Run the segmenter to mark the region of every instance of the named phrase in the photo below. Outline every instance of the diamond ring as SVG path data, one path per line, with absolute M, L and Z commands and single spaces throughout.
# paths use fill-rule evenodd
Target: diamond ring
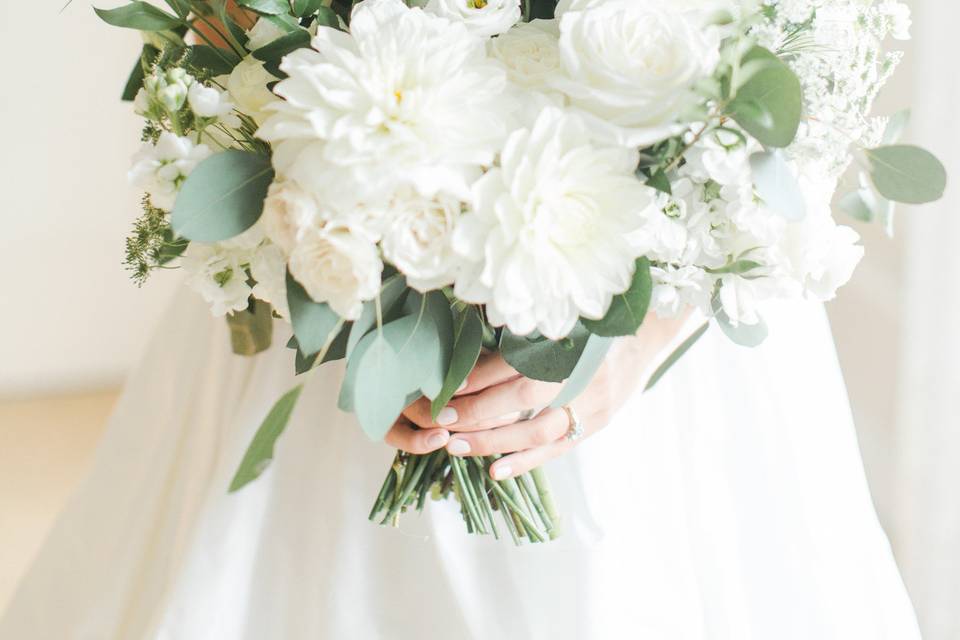
M 573 442 L 581 439 L 584 435 L 584 427 L 582 422 L 576 412 L 569 405 L 564 405 L 562 408 L 567 414 L 569 422 L 569 426 L 565 436 L 566 440 Z

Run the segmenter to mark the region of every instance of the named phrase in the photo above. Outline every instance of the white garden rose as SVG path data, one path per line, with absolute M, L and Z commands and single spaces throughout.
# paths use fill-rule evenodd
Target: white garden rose
M 296 245 L 290 256 L 288 265 L 291 275 L 302 285 L 309 296 L 315 301 L 328 303 L 333 310 L 346 320 L 356 320 L 362 311 L 362 303 L 375 297 L 379 291 L 383 266 L 375 244 L 343 227 L 329 226 L 307 231 Z
M 520 0 L 429 0 L 426 6 L 427 11 L 455 22 L 462 22 L 471 33 L 481 38 L 485 38 L 505 33 L 515 24 L 520 21 L 522 16 Z
M 288 255 L 292 252 L 298 240 L 306 230 L 318 227 L 320 223 L 320 212 L 318 204 L 313 196 L 302 189 L 293 181 L 276 181 L 270 185 L 264 204 L 261 220 L 266 236 Z
M 560 19 L 560 53 L 564 73 L 555 77 L 554 86 L 566 94 L 574 106 L 596 117 L 590 125 L 625 146 L 646 146 L 675 133 L 677 116 L 694 103 L 693 85 L 699 80 L 712 74 L 719 61 L 719 35 L 715 29 L 705 27 L 685 12 L 656 0 L 610 0 L 581 11 L 567 11 Z
M 263 121 L 267 114 L 262 111 L 269 104 L 277 101 L 277 97 L 266 86 L 277 79 L 265 69 L 263 62 L 249 55 L 238 63 L 229 76 L 227 83 L 227 89 L 238 109 L 258 122 Z
M 471 36 L 463 25 L 406 6 L 401 0 L 364 0 L 353 11 L 350 34 L 321 26 L 310 48 L 300 49 L 285 57 L 280 67 L 290 76 L 277 85 L 276 93 L 286 99 L 271 106 L 274 115 L 263 124 L 257 135 L 272 143 L 274 165 L 279 174 L 292 178 L 323 201 L 347 195 L 366 203 L 389 199 L 399 186 L 408 183 L 427 196 L 442 190 L 465 198 L 469 195 L 468 172 L 491 163 L 509 129 L 511 104 L 504 94 L 508 83 L 502 66 L 487 57 L 483 41 Z
M 264 243 L 252 255 L 249 266 L 251 275 L 256 282 L 252 290 L 252 295 L 259 299 L 270 303 L 278 314 L 285 318 L 290 318 L 286 292 L 286 277 L 287 263 L 285 254 L 278 246 L 272 243 Z
M 528 23 L 521 23 L 500 36 L 489 41 L 488 48 L 491 56 L 503 63 L 511 81 L 523 88 L 541 91 L 548 90 L 548 80 L 560 71 L 561 65 L 559 50 L 559 28 L 556 20 L 534 20 Z
M 559 339 L 569 334 L 580 316 L 596 319 L 603 317 L 615 295 L 629 288 L 637 254 L 626 236 L 643 225 L 646 218 L 657 213 L 655 192 L 634 177 L 639 155 L 634 150 L 593 144 L 582 118 L 551 107 L 543 112 L 531 130 L 521 129 L 509 136 L 498 167 L 490 170 L 474 185 L 474 210 L 464 215 L 454 234 L 454 250 L 468 265 L 456 279 L 456 295 L 465 301 L 485 304 L 490 321 L 523 336 L 537 330 L 548 338 Z
M 153 206 L 168 211 L 172 210 L 179 189 L 186 177 L 191 173 L 198 163 L 211 155 L 211 150 L 204 144 L 195 144 L 190 138 L 177 136 L 169 132 L 162 132 L 155 144 L 145 143 L 139 152 L 134 156 L 132 169 L 128 172 L 128 178 L 131 183 L 144 189 L 147 193 Z
M 458 261 L 451 247 L 451 236 L 463 209 L 459 199 L 442 195 L 427 198 L 412 192 L 408 192 L 390 202 L 389 212 L 384 214 L 385 222 L 381 245 L 385 258 L 406 276 L 409 285 L 423 293 L 453 283 Z

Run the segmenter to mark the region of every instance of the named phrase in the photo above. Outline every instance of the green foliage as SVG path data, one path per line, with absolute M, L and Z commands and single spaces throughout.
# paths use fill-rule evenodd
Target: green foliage
M 132 0 L 129 4 L 113 9 L 103 9 L 93 8 L 97 15 L 104 21 L 113 26 L 135 29 L 143 31 L 160 31 L 173 30 L 184 25 L 184 21 L 177 17 L 171 15 L 152 5 L 140 0 Z
M 185 180 L 178 195 L 172 213 L 172 226 L 177 233 L 188 239 L 204 242 L 222 241 L 238 235 L 255 224 L 261 215 L 268 188 L 275 176 L 269 157 L 261 154 L 236 150 L 228 150 L 213 155 L 201 162 Z
M 142 285 L 153 270 L 162 267 L 175 258 L 182 254 L 188 244 L 187 240 L 175 238 L 164 211 L 150 205 L 149 197 L 145 196 L 142 201 L 143 214 L 135 221 L 132 233 L 126 240 L 124 266 L 132 273 L 131 277 L 138 286 Z
M 909 124 L 911 117 L 911 111 L 908 109 L 904 109 L 891 116 L 884 131 L 882 141 L 884 145 L 891 145 L 898 142 Z
M 289 0 L 289 4 L 294 14 L 300 17 L 307 16 L 316 13 L 318 9 L 320 9 L 323 3 L 319 0 Z
M 302 385 L 298 385 L 280 398 L 271 409 L 259 428 L 249 446 L 229 487 L 229 492 L 235 492 L 257 478 L 266 470 L 273 458 L 275 443 L 286 427 L 292 414 L 302 390 Z
M 657 369 L 652 376 L 645 387 L 644 392 L 652 389 L 675 363 L 705 334 L 709 327 L 709 323 L 705 323 L 672 352 Z
M 242 7 L 249 9 L 261 15 L 276 15 L 287 14 L 290 10 L 290 4 L 285 0 L 237 0 L 237 4 Z
M 451 399 L 477 363 L 483 342 L 483 324 L 476 307 L 472 306 L 467 306 L 456 314 L 453 325 L 453 336 L 454 342 L 450 362 L 440 391 L 433 399 L 431 405 L 431 416 L 435 419 L 439 412 Z
M 748 347 L 756 347 L 765 341 L 769 332 L 765 323 L 761 318 L 757 324 L 750 325 L 743 323 L 733 324 L 729 317 L 723 309 L 718 296 L 714 296 L 713 302 L 714 318 L 723 331 L 735 344 Z
M 605 337 L 591 334 L 575 366 L 560 393 L 551 403 L 550 407 L 559 408 L 573 401 L 589 386 L 603 362 L 614 341 L 614 337 Z
M 797 180 L 780 151 L 776 149 L 752 154 L 749 159 L 753 180 L 757 193 L 770 209 L 780 214 L 789 220 L 794 221 L 803 219 L 806 214 L 806 202 Z
M 253 52 L 254 57 L 266 63 L 277 63 L 285 56 L 301 48 L 309 46 L 311 37 L 308 31 L 299 28 L 276 39 Z
M 891 145 L 864 150 L 871 167 L 870 175 L 874 185 L 882 196 L 892 201 L 915 204 L 923 204 L 940 199 L 945 191 L 947 178 L 944 166 L 933 154 L 919 147 L 908 145 Z
M 291 323 L 301 351 L 305 354 L 319 354 L 333 338 L 332 332 L 336 330 L 341 322 L 340 316 L 327 304 L 314 302 L 304 289 L 288 271 L 286 275 L 286 291 Z
M 729 115 L 749 133 L 767 147 L 785 147 L 794 141 L 799 126 L 802 110 L 802 89 L 799 80 L 792 70 L 774 54 L 761 47 L 754 47 L 743 57 L 743 66 L 753 65 L 754 70 L 744 84 L 737 89 L 728 109 Z
M 390 276 L 383 281 L 379 297 L 379 304 L 384 322 L 388 322 L 392 319 L 396 319 L 396 314 L 408 291 L 405 280 L 401 274 L 395 274 Z M 359 318 L 353 323 L 346 346 L 346 353 L 348 357 L 363 337 L 377 325 L 377 300 L 372 300 L 366 302 Z
M 646 181 L 647 185 L 661 192 L 672 195 L 672 189 L 670 181 L 666 173 L 663 169 L 657 169 Z
M 605 316 L 599 320 L 582 319 L 582 324 L 594 335 L 610 337 L 634 335 L 643 322 L 647 312 L 652 294 L 653 286 L 650 270 L 650 261 L 645 257 L 641 257 L 636 261 L 634 273 L 631 284 L 628 290 L 622 294 L 614 296 L 611 304 Z
M 272 308 L 270 304 L 251 297 L 248 308 L 242 311 L 227 314 L 227 322 L 230 330 L 232 351 L 237 355 L 252 356 L 269 348 L 272 342 L 273 328 Z
M 551 382 L 562 382 L 570 376 L 577 364 L 591 334 L 582 324 L 578 323 L 568 337 L 558 342 L 541 337 L 530 336 L 528 337 L 518 336 L 506 329 L 502 331 L 500 341 L 500 351 L 506 361 L 521 374 L 529 378 Z

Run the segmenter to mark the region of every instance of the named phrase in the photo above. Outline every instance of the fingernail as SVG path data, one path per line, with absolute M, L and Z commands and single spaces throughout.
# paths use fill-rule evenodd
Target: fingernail
M 505 479 L 511 475 L 512 471 L 511 467 L 508 465 L 501 465 L 494 468 L 494 478 L 497 480 L 501 480 Z
M 467 441 L 459 438 L 453 438 L 447 444 L 447 451 L 455 455 L 464 455 L 470 452 L 470 446 Z
M 439 432 L 433 434 L 428 437 L 427 441 L 427 445 L 433 449 L 438 449 L 444 446 L 447 442 L 449 438 L 449 434 L 445 432 Z
M 457 411 L 452 407 L 446 406 L 437 414 L 436 423 L 442 426 L 448 426 L 454 424 L 458 419 Z
M 469 377 L 462 382 L 458 388 L 457 387 L 456 393 L 458 393 L 464 390 L 468 386 L 469 382 Z

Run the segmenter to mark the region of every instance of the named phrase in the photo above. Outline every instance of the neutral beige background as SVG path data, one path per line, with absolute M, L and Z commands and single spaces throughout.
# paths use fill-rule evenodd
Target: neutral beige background
M 82 473 L 124 375 L 154 327 L 153 319 L 177 285 L 177 276 L 161 273 L 139 291 L 121 270 L 123 240 L 137 212 L 138 195 L 122 182 L 129 156 L 136 147 L 138 124 L 128 107 L 113 99 L 120 91 L 138 47 L 137 36 L 99 25 L 86 3 L 76 2 L 60 15 L 61 0 L 23 3 L 0 0 L 0 58 L 6 87 L 0 95 L 4 148 L 0 158 L 0 272 L 5 276 L 0 292 L 0 609 L 62 503 Z M 880 516 L 897 543 L 903 480 L 897 473 L 897 404 L 901 355 L 903 281 L 916 249 L 900 237 L 890 240 L 878 229 L 860 226 L 868 256 L 841 298 L 829 307 L 857 421 L 863 453 Z M 907 64 L 881 100 L 880 111 L 889 113 L 911 103 L 916 85 L 937 80 L 929 69 L 918 70 Z M 943 0 L 918 0 L 912 3 L 919 11 L 943 11 Z M 44 24 L 42 47 L 35 30 L 23 27 L 39 20 Z M 918 142 L 942 148 L 944 140 L 913 138 Z M 944 632 L 928 640 L 953 640 Z

